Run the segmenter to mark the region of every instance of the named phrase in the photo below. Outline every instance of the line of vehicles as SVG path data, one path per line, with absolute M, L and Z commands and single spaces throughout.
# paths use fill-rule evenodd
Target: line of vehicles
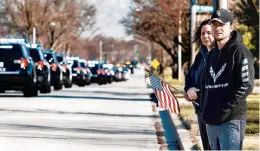
M 128 65 L 124 65 L 121 67 L 111 64 L 102 64 L 97 61 L 88 61 L 83 58 L 77 57 L 72 57 L 66 56 L 61 53 L 57 53 L 52 50 L 46 50 L 41 48 L 36 45 L 31 45 L 25 44 L 23 39 L 0 39 L 0 93 L 4 93 L 8 90 L 15 90 L 22 91 L 25 97 L 33 97 L 38 95 L 38 92 L 43 93 L 50 93 L 52 89 L 51 88 L 53 85 L 54 90 L 60 90 L 64 88 L 71 88 L 73 84 L 83 87 L 92 83 L 97 83 L 100 85 L 109 84 L 115 81 L 124 81 L 129 79 L 131 74 L 134 68 Z

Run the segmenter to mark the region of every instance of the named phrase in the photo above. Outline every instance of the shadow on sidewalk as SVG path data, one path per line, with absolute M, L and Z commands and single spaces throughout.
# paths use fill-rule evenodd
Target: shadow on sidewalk
M 98 91 L 84 90 L 67 90 L 64 92 L 81 93 L 87 94 L 91 93 L 104 94 L 110 94 L 120 96 L 121 96 L 135 95 L 135 96 L 139 95 L 143 96 L 144 95 L 148 95 L 148 93 L 136 93 L 126 92 L 128 93 L 124 92 L 117 92 L 103 91 Z
M 16 113 L 14 112 L 29 113 L 42 113 L 46 114 L 47 113 L 52 114 L 56 114 L 73 115 L 84 115 L 88 116 L 91 115 L 96 116 L 100 116 L 117 117 L 130 117 L 147 118 L 151 118 L 156 117 L 158 116 L 150 115 L 142 115 L 126 114 L 113 114 L 103 113 L 87 112 L 76 112 L 60 111 L 56 110 L 40 109 L 33 110 L 19 109 L 12 109 L 0 108 L 0 112 L 9 112 Z
M 125 101 L 150 101 L 150 99 L 138 98 L 130 98 L 114 97 L 106 97 L 90 96 L 78 96 L 62 95 L 64 96 L 60 95 L 40 95 L 42 96 L 38 96 L 38 98 L 55 98 L 70 99 L 88 99 L 103 100 L 110 100 Z

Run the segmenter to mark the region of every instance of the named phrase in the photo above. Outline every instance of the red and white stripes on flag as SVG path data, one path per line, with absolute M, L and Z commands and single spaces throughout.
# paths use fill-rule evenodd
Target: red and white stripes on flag
M 158 77 L 151 73 L 149 73 L 149 74 L 151 85 L 158 100 L 159 107 L 166 109 L 176 114 L 178 114 L 180 113 L 180 109 L 179 104 L 177 99 L 174 95 L 170 90 L 170 85 L 165 82 Z

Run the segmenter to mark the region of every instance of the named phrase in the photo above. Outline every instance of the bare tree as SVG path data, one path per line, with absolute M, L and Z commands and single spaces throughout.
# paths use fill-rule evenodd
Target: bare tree
M 22 35 L 24 37 L 28 38 L 28 41 L 32 41 L 32 33 L 34 26 L 37 30 L 37 35 L 38 39 L 44 47 L 50 49 L 61 48 L 62 43 L 64 43 L 64 39 L 68 38 L 69 40 L 65 41 L 70 43 L 75 40 L 74 36 L 80 37 L 83 32 L 92 28 L 95 23 L 94 17 L 96 13 L 96 10 L 94 6 L 88 4 L 82 0 L 81 1 L 77 0 L 25 0 L 21 1 L 15 0 L 5 0 L 1 2 L 2 6 L 0 15 L 1 25 L 5 25 L 9 27 L 9 31 L 18 34 Z M 74 40 L 71 39 L 73 36 Z
M 189 21 L 189 1 L 185 0 L 153 0 L 149 1 L 135 1 L 135 6 L 130 14 L 122 22 L 127 29 L 127 34 L 137 34 L 142 36 L 156 43 L 162 47 L 168 54 L 172 59 L 171 66 L 175 75 L 172 76 L 176 77 L 177 70 L 176 66 L 177 62 L 177 45 L 180 44 L 184 48 L 184 52 L 190 52 L 188 42 L 189 42 L 188 37 L 189 30 L 188 25 Z M 181 44 L 178 40 L 178 36 L 179 20 L 182 20 L 183 26 L 182 24 L 183 37 L 183 41 Z

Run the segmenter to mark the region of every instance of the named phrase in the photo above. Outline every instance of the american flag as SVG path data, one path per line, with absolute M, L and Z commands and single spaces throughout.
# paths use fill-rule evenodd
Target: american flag
M 180 109 L 179 104 L 177 99 L 174 95 L 170 90 L 170 85 L 165 82 L 153 74 L 151 73 L 149 73 L 150 80 L 151 84 L 151 86 L 153 89 L 156 96 L 159 101 L 159 107 L 166 109 L 176 114 L 178 114 L 180 113 Z

